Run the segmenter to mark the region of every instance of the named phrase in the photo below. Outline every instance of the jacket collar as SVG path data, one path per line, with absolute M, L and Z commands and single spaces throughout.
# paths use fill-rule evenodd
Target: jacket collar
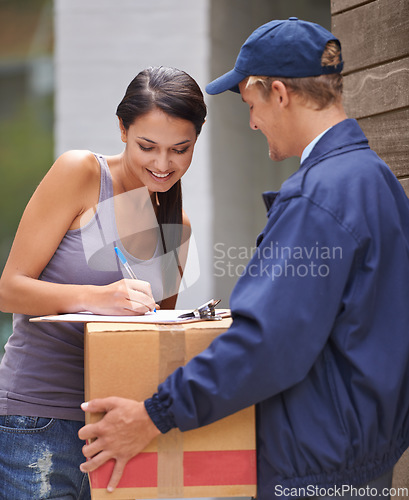
M 279 194 L 282 199 L 287 199 L 301 193 L 301 189 L 304 177 L 308 170 L 316 165 L 325 159 L 353 150 L 369 148 L 368 140 L 355 119 L 346 119 L 330 128 L 321 138 L 314 147 L 310 154 L 297 171 L 284 182 L 279 192 L 267 192 L 263 193 L 263 197 L 267 210 L 269 211 L 274 201 Z
M 267 211 L 269 211 L 274 202 L 275 198 L 278 196 L 279 192 L 280 191 L 271 191 L 267 192 L 264 192 L 262 195 L 264 202 L 266 206 Z

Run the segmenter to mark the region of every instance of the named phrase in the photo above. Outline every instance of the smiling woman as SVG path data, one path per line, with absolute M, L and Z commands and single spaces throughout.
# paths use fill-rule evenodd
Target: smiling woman
M 25 210 L 0 282 L 0 310 L 14 313 L 13 333 L 8 341 L 0 368 L 0 468 L 3 481 L 0 485 L 0 498 L 31 498 L 39 477 L 37 469 L 29 464 L 43 464 L 41 450 L 47 450 L 47 483 L 51 488 L 50 497 L 90 499 L 86 475 L 80 472 L 82 443 L 76 434 L 85 417 L 80 407 L 83 400 L 83 326 L 75 323 L 30 323 L 31 316 L 88 310 L 96 314 L 139 315 L 158 307 L 174 308 L 186 258 L 190 231 L 189 221 L 182 208 L 181 178 L 190 166 L 196 141 L 206 116 L 206 108 L 200 88 L 190 76 L 177 69 L 160 67 L 143 70 L 130 84 L 117 110 L 124 150 L 117 155 L 106 156 L 86 151 L 68 151 L 58 158 L 37 188 Z M 138 279 L 123 279 L 123 270 L 114 250 L 116 245 L 123 252 Z M 8 450 L 20 450 L 12 461 Z
M 205 121 L 207 111 L 200 88 L 194 79 L 184 72 L 174 68 L 162 67 L 150 67 L 140 72 L 130 83 L 116 113 L 119 119 L 122 140 L 127 144 L 124 155 L 130 179 L 138 177 L 139 182 L 147 187 L 154 201 L 156 216 L 159 225 L 165 253 L 172 251 L 180 246 L 180 242 L 187 237 L 189 227 L 188 220 L 182 209 L 182 196 L 180 179 L 190 165 L 196 140 Z M 167 273 L 165 281 L 167 287 L 174 287 L 171 276 Z M 131 171 L 133 165 L 137 171 Z M 184 227 L 185 235 L 181 234 Z
M 190 166 L 196 141 L 206 118 L 207 109 L 203 99 L 203 95 L 196 81 L 188 74 L 175 68 L 161 67 L 150 67 L 140 72 L 130 83 L 122 100 L 117 108 L 122 140 L 126 145 L 122 158 L 124 177 L 129 184 L 140 187 L 145 186 L 151 196 L 165 254 L 173 253 L 189 237 L 190 225 L 187 217 L 182 210 L 182 196 L 180 179 Z M 174 307 L 177 297 L 172 295 L 181 276 L 166 272 L 163 276 L 163 284 L 169 298 L 166 307 Z

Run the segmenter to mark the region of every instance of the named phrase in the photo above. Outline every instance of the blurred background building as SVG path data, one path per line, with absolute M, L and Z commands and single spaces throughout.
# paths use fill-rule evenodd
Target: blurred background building
M 0 197 L 1 218 L 0 233 L 0 266 L 4 266 L 19 219 L 30 196 L 56 156 L 68 149 L 86 149 L 105 154 L 116 154 L 123 149 L 115 112 L 128 84 L 137 73 L 146 67 L 160 65 L 177 67 L 190 73 L 203 89 L 209 81 L 232 68 L 241 45 L 256 27 L 275 18 L 297 17 L 319 23 L 331 29 L 330 0 L 194 0 L 0 0 L 0 156 L 2 177 Z M 194 307 L 213 297 L 222 299 L 221 306 L 228 307 L 231 290 L 254 250 L 256 237 L 265 224 L 266 214 L 261 195 L 264 190 L 275 190 L 300 165 L 297 158 L 274 164 L 269 160 L 267 143 L 261 133 L 249 130 L 248 109 L 238 95 L 229 92 L 218 96 L 204 96 L 209 108 L 208 120 L 198 141 L 193 162 L 183 181 L 184 205 L 191 221 L 198 258 L 189 262 L 186 276 L 190 287 L 180 293 L 178 308 Z M 10 315 L 0 314 L 1 347 L 11 331 Z
M 272 2 L 268 0 L 243 1 L 239 0 L 158 0 L 152 1 L 136 0 L 55 0 L 55 74 L 56 78 L 55 125 L 56 153 L 72 148 L 84 148 L 112 155 L 122 149 L 115 110 L 123 95 L 127 85 L 138 72 L 148 66 L 172 66 L 185 70 L 195 78 L 203 89 L 211 79 L 232 68 L 240 46 L 255 27 L 273 19 L 294 15 L 330 25 L 330 12 L 328 0 Z M 222 304 L 227 307 L 231 289 L 245 265 L 258 233 L 264 225 L 266 215 L 260 193 L 267 188 L 277 188 L 295 165 L 272 165 L 264 137 L 251 131 L 248 125 L 248 110 L 237 94 L 220 96 L 205 96 L 209 109 L 209 117 L 197 144 L 193 164 L 182 181 L 185 208 L 191 220 L 199 257 L 199 274 L 195 259 L 187 271 L 188 291 L 181 292 L 178 304 L 180 308 L 196 306 L 214 296 L 223 300 Z

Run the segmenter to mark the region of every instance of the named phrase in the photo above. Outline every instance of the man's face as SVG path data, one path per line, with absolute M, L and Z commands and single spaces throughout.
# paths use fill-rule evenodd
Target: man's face
M 289 157 L 285 150 L 285 137 L 282 120 L 282 110 L 279 102 L 279 96 L 272 90 L 269 96 L 265 98 L 262 93 L 257 84 L 246 87 L 247 79 L 239 84 L 240 93 L 244 102 L 248 104 L 250 112 L 250 127 L 254 130 L 260 130 L 266 137 L 269 147 L 269 156 L 274 161 L 280 161 Z

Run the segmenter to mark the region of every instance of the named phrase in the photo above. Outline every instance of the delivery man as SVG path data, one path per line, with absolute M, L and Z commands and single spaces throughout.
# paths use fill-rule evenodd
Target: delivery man
M 255 30 L 241 48 L 234 68 L 207 86 L 207 93 L 239 92 L 250 111 L 250 128 L 261 131 L 267 139 L 270 158 L 276 162 L 295 155 L 301 158 L 300 169 L 285 182 L 278 193 L 264 193 L 269 219 L 257 242 L 258 248 L 231 294 L 232 326 L 201 354 L 169 376 L 145 403 L 116 398 L 90 401 L 82 406 L 86 412 L 108 412 L 99 423 L 83 427 L 79 433 L 81 439 L 97 438 L 83 449 L 88 461 L 80 467 L 90 472 L 112 457 L 117 461 L 108 489 L 116 487 L 127 461 L 146 447 L 153 437 L 176 427 L 183 431 L 203 426 L 256 403 L 257 412 L 258 500 L 315 496 L 332 498 L 336 492 L 346 498 L 388 497 L 393 467 L 409 443 L 409 202 L 401 186 L 385 163 L 369 148 L 368 141 L 356 121 L 346 117 L 342 104 L 342 62 L 340 42 L 329 32 L 316 24 L 294 18 L 272 21 Z

